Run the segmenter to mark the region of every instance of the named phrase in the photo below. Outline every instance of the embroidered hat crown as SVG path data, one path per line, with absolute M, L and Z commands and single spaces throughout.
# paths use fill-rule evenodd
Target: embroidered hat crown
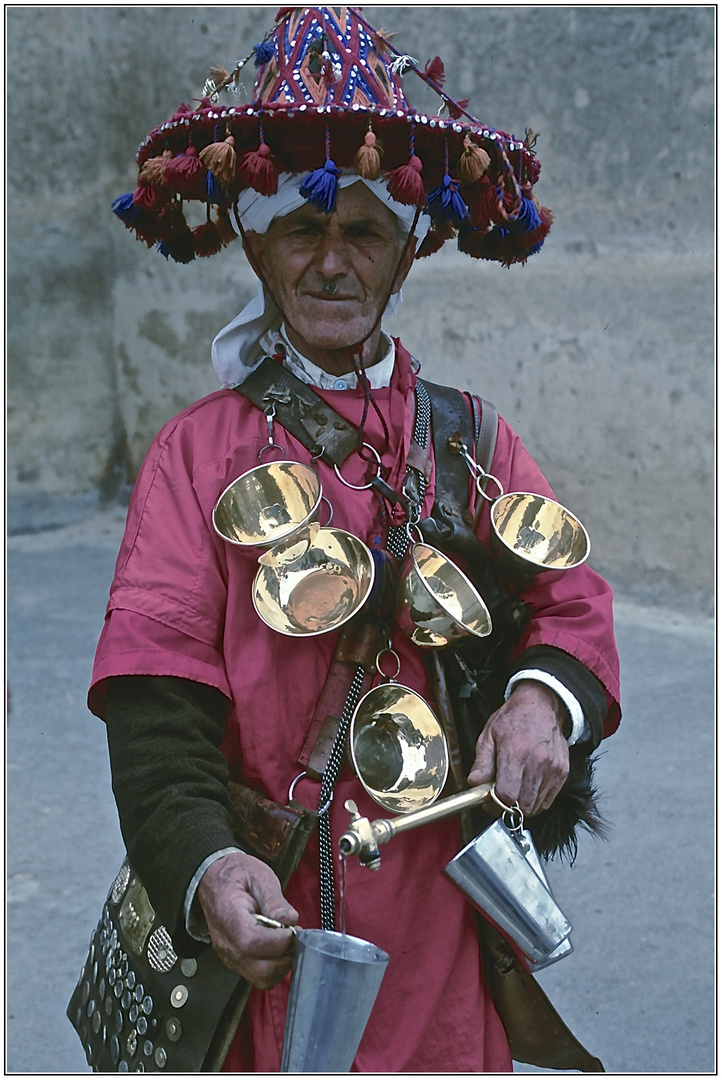
M 391 34 L 373 28 L 355 6 L 317 8 L 280 7 L 273 28 L 231 72 L 213 68 L 196 106 L 181 104 L 171 118 L 150 132 L 137 151 L 139 174 L 136 190 L 113 201 L 114 213 L 148 245 L 182 264 L 215 253 L 237 236 L 228 219 L 239 193 L 249 187 L 264 195 L 276 194 L 279 173 L 303 174 L 301 194 L 325 213 L 334 210 L 339 168 L 351 168 L 367 179 L 383 178 L 394 200 L 425 210 L 434 222 L 416 257 L 428 256 L 454 237 L 462 253 L 508 265 L 523 261 L 540 249 L 552 223 L 552 213 L 540 205 L 534 191 L 540 169 L 531 132 L 520 139 L 482 123 L 467 111 L 468 101 L 456 101 L 445 92 L 445 67 L 437 56 L 423 66 L 394 47 Z M 440 97 L 441 105 L 436 116 L 416 112 L 406 98 L 402 82 L 408 74 L 420 78 Z M 258 69 L 252 101 L 240 104 L 241 73 L 251 60 Z M 206 222 L 191 229 L 183 207 L 189 200 L 205 204 Z

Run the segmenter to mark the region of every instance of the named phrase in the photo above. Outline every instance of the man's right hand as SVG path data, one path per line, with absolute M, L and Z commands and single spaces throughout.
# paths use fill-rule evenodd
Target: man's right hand
M 253 915 L 259 913 L 288 925 L 296 925 L 299 915 L 283 896 L 278 878 L 270 868 L 260 860 L 239 851 L 224 856 L 213 863 L 204 873 L 199 884 L 197 896 L 204 914 L 213 947 L 225 964 L 260 989 L 269 989 L 281 980 L 291 968 L 292 931 L 264 927 Z

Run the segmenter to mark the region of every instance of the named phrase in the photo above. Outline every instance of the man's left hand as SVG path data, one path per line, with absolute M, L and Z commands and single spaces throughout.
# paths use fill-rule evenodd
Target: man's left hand
M 518 682 L 508 699 L 488 720 L 477 742 L 475 762 L 468 776 L 470 787 L 493 781 L 498 799 L 510 805 L 517 801 L 525 816 L 532 816 L 548 809 L 564 783 L 569 771 L 569 753 L 563 730 L 567 710 L 555 693 L 543 684 L 530 680 Z

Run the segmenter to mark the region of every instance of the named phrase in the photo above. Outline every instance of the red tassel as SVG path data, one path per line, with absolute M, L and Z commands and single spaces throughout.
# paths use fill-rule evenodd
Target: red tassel
M 444 64 L 439 56 L 435 56 L 432 60 L 427 61 L 424 71 L 424 78 L 438 88 L 443 87 L 445 80 L 445 69 Z
M 205 199 L 205 167 L 200 159 L 197 148 L 190 145 L 183 154 L 177 155 L 166 163 L 164 173 L 164 181 L 183 197 Z
M 383 151 L 373 131 L 369 130 L 364 137 L 364 144 L 357 152 L 355 158 L 355 168 L 360 177 L 370 180 L 375 180 L 379 178 L 381 167 L 381 155 Z
M 398 167 L 390 172 L 387 183 L 387 188 L 392 198 L 405 205 L 423 206 L 426 201 L 426 194 L 421 174 L 423 167 L 421 160 L 413 153 L 407 163 Z
M 418 259 L 430 256 L 440 249 L 443 245 L 445 241 L 433 227 L 427 233 L 417 250 L 415 258 Z
M 251 187 L 263 195 L 272 195 L 277 193 L 278 181 L 278 171 L 276 162 L 269 147 L 262 141 L 257 151 L 250 151 L 243 155 L 239 169 L 239 173 L 245 185 Z
M 221 250 L 223 246 L 222 240 L 213 221 L 209 220 L 203 224 L 192 229 L 193 243 L 193 247 L 196 255 L 200 257 L 208 257 L 215 254 Z
M 213 143 L 201 150 L 199 157 L 204 166 L 208 169 L 221 184 L 228 186 L 235 177 L 237 162 L 234 146 L 235 140 L 231 134 L 222 142 Z
M 133 201 L 135 205 L 140 207 L 145 210 L 153 210 L 158 208 L 165 200 L 157 188 L 141 182 L 133 193 Z
M 450 117 L 457 120 L 460 119 L 464 112 L 468 107 L 470 99 L 466 98 L 464 99 L 459 99 L 456 101 L 447 100 L 446 104 Z
M 496 192 L 488 176 L 484 176 L 479 184 L 470 189 L 465 189 L 464 193 L 470 213 L 470 223 L 480 231 L 484 231 L 499 218 L 496 202 Z

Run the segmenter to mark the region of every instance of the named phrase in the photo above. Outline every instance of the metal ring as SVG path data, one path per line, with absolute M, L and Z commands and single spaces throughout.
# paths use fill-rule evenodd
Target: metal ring
M 346 486 L 354 490 L 367 490 L 372 486 L 372 482 L 362 485 L 354 485 L 345 480 L 342 476 L 338 465 L 334 463 L 334 471 L 341 482 Z M 369 444 L 363 442 L 362 446 L 370 450 L 376 459 L 377 469 L 377 476 L 381 468 L 381 458 L 375 448 Z
M 288 803 L 292 800 L 295 787 L 299 780 L 307 775 L 306 771 L 304 770 L 295 777 L 290 786 L 288 794 Z M 320 816 L 328 812 L 333 800 L 333 790 L 325 806 L 317 811 L 318 815 Z
M 397 653 L 390 646 L 377 652 L 375 663 L 376 669 L 379 674 L 390 682 L 393 682 L 397 677 L 400 671 L 400 659 Z M 392 675 L 385 675 L 381 669 L 380 664 L 380 658 L 385 654 L 393 655 L 396 659 L 397 665 L 396 672 Z
M 264 463 L 264 459 L 263 456 L 266 451 L 276 449 L 281 452 L 281 457 L 275 460 L 283 461 L 286 455 L 285 450 L 282 446 L 273 442 L 270 442 L 263 447 L 262 447 L 258 454 L 258 458 L 259 462 Z
M 333 507 L 330 501 L 326 496 L 322 495 L 320 502 L 324 502 L 328 506 L 329 510 L 329 517 L 326 523 L 322 528 L 327 528 L 331 525 L 333 518 Z
M 478 492 L 481 497 L 491 503 L 495 502 L 497 498 L 499 498 L 504 495 L 504 490 L 502 484 L 493 474 L 487 473 L 478 468 L 475 484 Z M 497 496 L 493 497 L 487 494 L 487 492 L 483 489 L 482 484 L 489 480 L 493 480 L 499 489 Z
M 502 817 L 507 828 L 511 831 L 519 831 L 523 828 L 524 820 L 524 815 L 517 801 L 510 806 L 502 801 L 497 795 L 494 786 L 489 793 L 494 802 L 504 811 Z M 506 817 L 509 817 L 511 823 L 507 822 Z M 515 817 L 518 815 L 518 823 Z
M 422 531 L 418 523 L 406 522 L 406 530 L 409 541 L 413 544 L 421 543 L 425 543 L 425 539 Z M 415 530 L 417 535 L 413 535 Z

